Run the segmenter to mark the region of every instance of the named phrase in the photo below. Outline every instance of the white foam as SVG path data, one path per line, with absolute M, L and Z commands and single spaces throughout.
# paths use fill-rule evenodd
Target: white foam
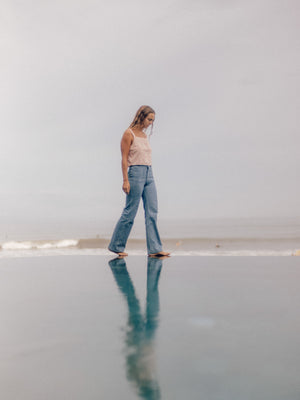
M 44 242 L 46 241 L 24 241 L 20 242 L 16 241 L 12 241 L 3 243 L 1 247 L 2 247 L 3 250 L 31 250 L 35 249 L 37 250 L 42 249 L 40 250 L 47 249 L 57 249 L 74 247 L 78 245 L 78 240 L 68 239 L 64 240 L 54 241 Z
M 77 246 L 79 241 L 77 240 L 62 240 L 60 241 L 59 241 L 51 243 L 46 243 L 37 247 L 40 249 L 45 249 L 58 248 L 58 249 L 62 248 L 66 248 L 73 247 Z
M 90 256 L 105 256 L 112 255 L 108 250 L 104 249 L 80 249 L 76 248 L 63 248 L 33 249 L 25 249 L 21 250 L 19 249 L 15 251 L 11 250 L 4 250 L 0 251 L 0 258 L 22 258 L 35 257 L 70 256 L 83 256 L 81 255 Z
M 28 249 L 32 248 L 32 244 L 31 246 L 30 242 L 17 242 L 11 241 L 13 242 L 7 242 L 2 244 L 2 249 L 5 250 L 19 250 Z

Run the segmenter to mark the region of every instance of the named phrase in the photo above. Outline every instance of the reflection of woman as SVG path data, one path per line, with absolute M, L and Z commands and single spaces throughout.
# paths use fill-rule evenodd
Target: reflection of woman
M 126 358 L 127 376 L 128 380 L 134 383 L 138 391 L 139 397 L 149 400 L 159 400 L 161 396 L 155 372 L 155 359 L 154 344 L 153 340 L 158 323 L 159 305 L 158 283 L 162 265 L 162 259 L 152 258 L 148 258 L 147 281 L 147 297 L 146 314 L 143 318 L 139 302 L 136 296 L 134 287 L 126 267 L 125 259 L 117 258 L 109 262 L 113 274 L 119 288 L 123 295 L 128 307 L 128 327 L 126 335 Z
M 116 226 L 109 246 L 109 250 L 122 256 L 128 256 L 124 252 L 126 245 L 138 208 L 141 197 L 144 205 L 145 214 L 146 234 L 148 255 L 165 256 L 170 254 L 162 251 L 162 246 L 157 226 L 157 211 L 158 213 L 156 188 L 152 172 L 151 149 L 145 130 L 150 126 L 152 127 L 155 117 L 155 112 L 150 106 L 141 106 L 137 112 L 133 121 L 130 126 L 124 133 L 121 142 L 122 162 L 123 184 L 123 190 L 126 194 L 126 204 L 121 216 Z

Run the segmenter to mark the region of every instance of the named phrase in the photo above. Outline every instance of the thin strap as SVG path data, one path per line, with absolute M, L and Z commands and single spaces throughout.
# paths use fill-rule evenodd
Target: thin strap
M 135 139 L 135 135 L 132 129 L 130 127 L 129 129 Z

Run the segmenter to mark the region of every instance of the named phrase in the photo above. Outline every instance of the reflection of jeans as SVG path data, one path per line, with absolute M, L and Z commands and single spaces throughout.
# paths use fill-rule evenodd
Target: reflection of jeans
M 126 197 L 126 204 L 121 216 L 116 226 L 108 249 L 116 253 L 124 251 L 138 208 L 141 197 L 142 196 L 145 213 L 146 237 L 148 254 L 153 254 L 162 250 L 162 246 L 157 226 L 157 212 L 158 212 L 156 188 L 152 172 L 152 166 L 135 165 L 130 167 L 129 166 L 128 177 L 130 185 L 130 192 Z
M 123 295 L 128 307 L 128 318 L 125 341 L 127 377 L 129 381 L 133 383 L 138 391 L 140 398 L 148 400 L 160 400 L 161 396 L 155 364 L 155 334 L 159 321 L 159 297 L 158 286 L 163 260 L 155 258 L 148 258 L 147 279 L 147 292 L 146 311 L 144 316 L 142 312 L 139 301 L 136 295 L 134 286 L 126 267 L 126 263 L 124 258 L 117 258 L 108 262 L 119 289 Z
M 146 311 L 145 320 L 142 314 L 139 301 L 137 298 L 134 287 L 126 266 L 126 262 L 124 258 L 117 258 L 109 261 L 109 265 L 112 271 L 117 284 L 128 304 L 129 316 L 129 320 L 128 324 L 133 328 L 128 331 L 133 337 L 136 345 L 141 341 L 148 339 L 148 340 L 152 339 L 158 324 L 159 304 L 159 299 L 158 284 L 163 263 L 162 259 L 154 258 L 148 258 L 147 263 L 147 288 Z

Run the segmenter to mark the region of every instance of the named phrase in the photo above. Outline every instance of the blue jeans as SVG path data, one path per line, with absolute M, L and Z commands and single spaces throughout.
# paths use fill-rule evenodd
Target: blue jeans
M 128 195 L 126 195 L 126 204 L 121 216 L 116 226 L 108 249 L 116 253 L 123 252 L 125 249 L 128 238 L 133 225 L 136 214 L 138 210 L 140 200 L 142 197 L 145 214 L 146 236 L 148 254 L 154 254 L 162 250 L 162 246 L 157 226 L 157 215 L 158 211 L 157 198 L 157 194 L 151 166 L 139 165 L 129 166 L 128 174 L 128 178 L 130 185 L 130 191 Z

